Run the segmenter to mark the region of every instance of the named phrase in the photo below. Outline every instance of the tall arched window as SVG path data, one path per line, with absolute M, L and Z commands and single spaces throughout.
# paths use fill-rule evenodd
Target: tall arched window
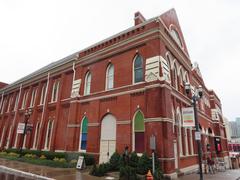
M 143 60 L 141 56 L 139 55 L 138 54 L 135 58 L 133 65 L 134 63 L 134 76 L 133 74 L 134 83 L 142 82 L 143 80 Z
M 91 73 L 89 72 L 88 71 L 85 77 L 84 93 L 84 95 L 89 95 L 90 94 L 91 84 Z
M 106 75 L 106 90 L 112 89 L 114 86 L 114 66 L 111 64 L 109 64 L 107 68 Z
M 173 38 L 177 43 L 180 47 L 183 47 L 179 34 L 175 29 L 171 29 L 171 31 L 170 31 Z
M 144 117 L 142 113 L 140 112 L 142 111 L 137 111 L 134 117 L 133 122 L 133 150 L 138 153 L 143 153 L 145 149 L 144 146 L 144 134 L 145 130 L 144 123 Z
M 177 122 L 178 126 L 178 138 L 179 152 L 180 156 L 184 155 L 183 154 L 182 139 L 182 129 L 181 114 L 178 106 L 177 111 L 176 119 L 177 118 L 176 120 L 178 123 Z
M 88 125 L 88 121 L 87 117 L 84 117 L 81 123 L 81 127 L 80 140 L 80 150 L 86 150 L 87 145 L 87 141 Z
M 53 124 L 53 120 L 49 120 L 47 127 L 46 135 L 45 140 L 45 148 L 43 149 L 48 150 L 50 149 L 51 140 L 52 136 Z
M 178 78 L 177 67 L 175 63 L 174 66 L 174 70 L 173 68 L 174 76 L 175 87 L 178 91 Z

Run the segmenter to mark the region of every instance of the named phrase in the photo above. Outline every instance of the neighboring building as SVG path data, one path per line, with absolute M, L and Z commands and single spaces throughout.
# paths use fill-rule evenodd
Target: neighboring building
M 231 138 L 240 138 L 240 118 L 236 118 L 236 120 L 235 121 L 231 121 L 229 122 L 230 124 Z
M 226 132 L 226 137 L 228 142 L 232 141 L 231 140 L 231 131 L 230 124 L 229 120 L 225 117 L 222 119 L 224 119 L 224 123 Z
M 135 25 L 130 28 L 63 59 L 59 61 L 52 63 L 33 73 L 0 90 L 1 103 L 0 126 L 1 148 L 20 148 L 20 142 L 24 140 L 24 147 L 30 149 L 38 149 L 48 151 L 76 151 L 85 152 L 95 155 L 99 162 L 106 162 L 115 150 L 122 153 L 127 145 L 130 151 L 135 151 L 140 154 L 144 152 L 151 154 L 149 139 L 153 134 L 156 138 L 156 153 L 160 160 L 162 169 L 167 176 L 176 177 L 178 173 L 182 173 L 198 168 L 197 146 L 195 140 L 195 128 L 187 128 L 182 126 L 182 108 L 191 106 L 191 100 L 184 91 L 184 84 L 188 81 L 191 85 L 193 93 L 200 84 L 203 88 L 203 97 L 198 104 L 198 111 L 200 127 L 202 132 L 202 146 L 204 159 L 209 155 L 227 158 L 228 156 L 226 135 L 220 100 L 213 90 L 208 90 L 203 81 L 199 68 L 197 64 L 192 65 L 175 10 L 172 9 L 158 17 L 146 20 L 138 11 L 135 15 Z M 24 122 L 24 111 L 29 108 L 33 110 L 29 123 L 33 125 L 33 131 L 23 140 L 23 136 L 17 133 L 18 122 Z M 211 147 L 208 151 L 206 146 Z

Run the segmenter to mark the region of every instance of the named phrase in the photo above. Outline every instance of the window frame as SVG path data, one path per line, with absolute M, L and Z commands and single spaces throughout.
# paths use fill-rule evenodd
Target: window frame
M 144 61 L 143 58 L 140 54 L 136 54 L 138 55 L 135 55 L 132 66 L 133 75 L 132 78 L 133 78 L 132 80 L 132 84 L 136 84 L 144 82 L 144 71 L 143 67 L 144 69 L 144 63 L 143 65 Z M 142 73 L 142 78 L 141 80 L 136 82 L 136 70 L 143 70 L 141 71 Z M 135 67 L 135 63 L 137 59 L 138 61 L 138 57 L 140 58 L 141 62 L 141 68 L 140 66 L 136 68 Z
M 106 78 L 105 83 L 106 81 L 105 86 L 105 90 L 110 90 L 114 88 L 114 65 L 111 63 L 110 63 L 107 68 L 106 73 Z M 109 84 L 113 84 L 112 85 L 112 87 L 109 87 Z M 112 74 L 109 73 L 111 73 L 110 69 L 111 70 L 112 67 Z M 111 83 L 110 82 L 111 80 Z
M 84 97 L 86 95 L 90 95 L 91 93 L 91 86 L 92 76 L 90 71 L 88 71 L 85 76 L 84 89 Z

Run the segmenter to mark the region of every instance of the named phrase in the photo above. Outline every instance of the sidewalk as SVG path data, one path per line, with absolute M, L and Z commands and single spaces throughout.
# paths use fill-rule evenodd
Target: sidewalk
M 5 172 L 6 172 L 17 175 L 31 178 L 36 179 L 43 179 L 46 177 L 48 177 L 44 179 L 49 179 L 50 178 L 58 180 L 99 180 L 103 178 L 94 177 L 90 176 L 87 172 L 77 170 L 73 168 L 55 168 L 30 164 L 22 162 L 5 160 L 0 158 L 0 168 Z M 37 177 L 39 176 L 33 176 L 35 175 L 44 176 L 43 178 Z M 21 171 L 25 172 L 27 173 L 22 173 Z M 7 169 L 10 168 L 12 169 Z
M 218 172 L 214 174 L 204 174 L 203 177 L 204 180 L 237 180 L 239 177 L 239 180 L 240 180 L 240 169 L 235 169 L 233 170 L 227 170 L 224 172 Z M 191 175 L 186 175 L 177 179 L 181 180 L 198 180 L 199 178 L 199 174 L 189 174 Z

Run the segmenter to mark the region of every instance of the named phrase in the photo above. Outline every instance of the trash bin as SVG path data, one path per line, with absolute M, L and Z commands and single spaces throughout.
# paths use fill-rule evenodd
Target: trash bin
M 232 166 L 233 169 L 238 169 L 239 167 L 238 159 L 234 157 L 231 158 Z

